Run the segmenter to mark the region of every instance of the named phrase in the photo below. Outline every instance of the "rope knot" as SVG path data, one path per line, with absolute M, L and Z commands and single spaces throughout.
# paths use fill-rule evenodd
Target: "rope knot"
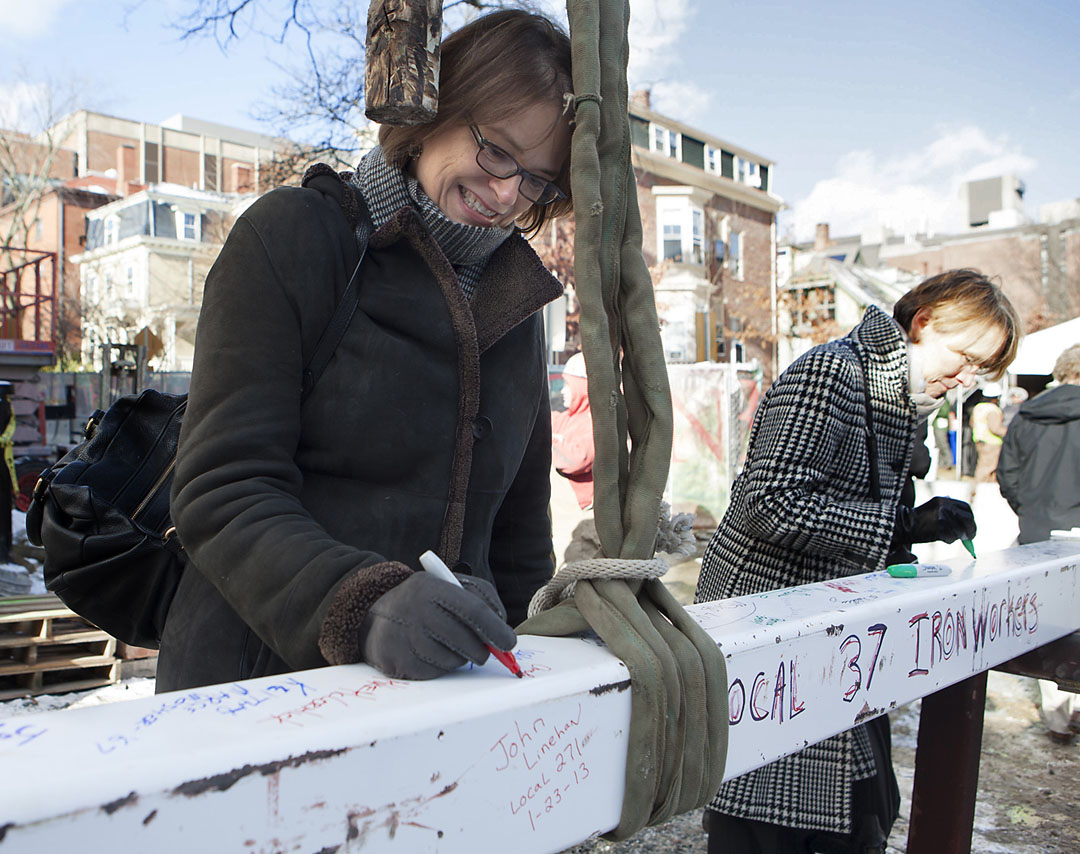
M 648 579 L 661 577 L 668 569 L 667 562 L 660 558 L 645 560 L 601 558 L 593 558 L 565 564 L 546 585 L 538 590 L 530 602 L 527 616 L 532 617 L 571 597 L 578 580 Z

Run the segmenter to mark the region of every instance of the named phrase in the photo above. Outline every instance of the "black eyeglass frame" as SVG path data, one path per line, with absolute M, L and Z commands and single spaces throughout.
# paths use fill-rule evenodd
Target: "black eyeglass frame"
M 510 178 L 516 176 L 522 176 L 518 188 L 519 193 L 526 199 L 534 204 L 545 206 L 559 200 L 565 199 L 566 195 L 554 182 L 534 174 L 523 168 L 511 154 L 483 137 L 477 125 L 470 123 L 469 128 L 478 147 L 476 162 L 486 173 L 500 179 Z M 490 149 L 507 159 L 510 163 L 514 164 L 515 170 L 506 174 L 499 174 L 493 171 L 481 161 L 481 156 L 486 149 Z M 524 189 L 525 178 L 544 183 L 544 189 L 538 194 L 539 198 L 533 199 Z M 546 192 L 554 193 L 550 199 L 542 201 Z

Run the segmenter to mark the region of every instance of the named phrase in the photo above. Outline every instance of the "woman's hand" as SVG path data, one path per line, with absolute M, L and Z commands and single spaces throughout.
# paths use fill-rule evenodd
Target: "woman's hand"
M 363 660 L 390 676 L 418 680 L 434 678 L 459 667 L 469 661 L 481 664 L 490 656 L 486 644 L 504 651 L 512 649 L 516 642 L 515 632 L 505 621 L 506 613 L 493 586 L 485 580 L 456 573 L 461 589 L 428 573 L 418 571 L 381 596 L 369 609 L 360 627 Z
M 899 505 L 897 509 L 896 539 L 906 544 L 938 541 L 951 543 L 958 539 L 972 539 L 976 533 L 976 525 L 970 505 L 962 501 L 946 497 L 935 497 L 914 509 Z

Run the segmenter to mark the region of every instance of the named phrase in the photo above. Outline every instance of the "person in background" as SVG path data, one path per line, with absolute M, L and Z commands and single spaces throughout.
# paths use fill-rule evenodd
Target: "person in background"
M 975 474 L 975 483 L 993 483 L 1003 438 L 1006 432 L 1003 413 L 998 402 L 1001 395 L 1000 385 L 996 383 L 986 383 L 983 388 L 983 398 L 974 408 L 971 415 L 972 438 L 976 448 L 977 460 Z
M 1003 415 L 1003 421 L 1006 431 L 1022 404 L 1027 400 L 1029 396 L 1027 391 L 1023 387 L 1015 386 L 1006 390 L 1003 399 L 1002 411 Z
M 1052 530 L 1068 530 L 1080 526 L 1080 347 L 1079 343 L 1065 350 L 1056 361 L 1053 373 L 1057 385 L 1022 404 L 1010 425 L 1003 444 L 997 469 L 997 479 L 1001 493 L 1019 518 L 1019 544 L 1047 541 Z M 1061 691 L 1051 680 L 1039 680 L 1042 699 L 1042 715 L 1050 737 L 1061 744 L 1073 741 L 1079 718 L 1075 693 Z
M 570 542 L 563 556 L 563 563 L 595 557 L 600 547 L 592 512 L 593 500 L 593 467 L 595 449 L 585 361 L 582 353 L 576 353 L 568 359 L 563 371 L 563 397 L 566 407 L 564 412 L 552 411 L 552 462 L 557 473 L 569 481 L 582 514 L 573 531 Z
M 900 496 L 909 482 L 918 425 L 938 410 L 948 389 L 972 386 L 980 372 L 999 377 L 1015 356 L 1019 333 L 1018 316 L 1000 288 L 974 270 L 952 270 L 927 279 L 899 300 L 891 317 L 872 306 L 847 337 L 814 347 L 787 368 L 766 393 L 753 424 L 745 468 L 734 483 L 728 508 L 703 557 L 696 601 L 709 601 L 884 569 L 888 556 L 917 543 L 973 537 L 976 528 L 969 504 L 940 496 L 912 509 Z M 888 716 L 884 715 L 724 784 L 704 814 L 710 854 L 802 854 L 809 851 L 882 852 L 899 808 L 899 795 L 892 769 Z
M 381 127 L 378 144 L 351 173 L 340 174 L 324 165 L 310 169 L 302 188 L 278 188 L 259 199 L 238 219 L 208 277 L 171 498 L 172 518 L 190 560 L 168 614 L 159 654 L 157 690 L 175 690 L 323 666 L 365 662 L 396 678 L 430 679 L 488 657 L 488 646 L 509 651 L 532 596 L 554 573 L 548 504 L 551 458 L 550 413 L 542 307 L 564 292 L 524 238 L 569 209 L 569 118 L 563 106 L 572 91 L 570 38 L 542 16 L 507 8 L 477 18 L 442 41 L 438 115 L 431 124 Z M 359 285 L 356 309 L 320 379 L 303 401 L 304 365 L 339 303 L 355 268 Z M 454 570 L 462 588 L 421 570 L 419 556 L 432 549 Z

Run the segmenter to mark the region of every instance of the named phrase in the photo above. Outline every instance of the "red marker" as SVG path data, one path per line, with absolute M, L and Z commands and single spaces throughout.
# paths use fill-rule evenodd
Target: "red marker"
M 461 583 L 434 551 L 428 550 L 423 553 L 419 559 L 424 570 L 462 589 Z M 514 675 L 519 678 L 523 678 L 523 674 L 512 652 L 499 650 L 490 645 L 485 644 L 492 655 Z

